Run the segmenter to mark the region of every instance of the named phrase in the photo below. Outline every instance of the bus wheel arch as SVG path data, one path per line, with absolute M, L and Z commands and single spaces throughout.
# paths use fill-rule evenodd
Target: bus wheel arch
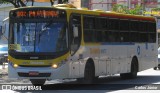
M 135 56 L 132 58 L 131 65 L 131 72 L 129 74 L 129 78 L 136 78 L 137 76 L 137 72 L 139 71 L 139 67 L 138 60 L 137 56 Z
M 92 84 L 94 82 L 95 78 L 95 66 L 94 62 L 92 58 L 88 58 L 90 59 L 87 59 L 85 66 L 84 73 L 84 77 L 82 78 L 78 78 L 78 80 L 77 78 L 78 82 L 85 84 Z
M 130 70 L 130 72 L 128 73 L 121 73 L 120 76 L 122 79 L 132 79 L 137 77 L 137 73 L 139 70 L 139 64 L 137 56 L 134 56 L 131 61 Z
M 92 58 L 89 58 L 86 62 L 85 67 L 85 69 L 87 64 L 92 64 L 92 65 L 94 68 L 94 73 L 95 71 L 95 66 L 94 62 Z
M 135 56 L 131 59 L 135 61 L 133 62 L 136 62 L 137 67 L 137 71 L 139 71 L 139 62 L 137 56 Z M 132 65 L 132 62 L 131 63 Z
M 89 58 L 86 63 L 84 71 L 84 83 L 89 84 L 93 83 L 94 82 L 95 74 L 95 67 L 94 62 L 92 58 Z

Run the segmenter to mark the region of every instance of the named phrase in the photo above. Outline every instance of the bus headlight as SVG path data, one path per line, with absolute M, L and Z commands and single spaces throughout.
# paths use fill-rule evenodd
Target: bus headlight
M 62 66 L 62 65 L 67 64 L 65 63 L 69 60 L 66 59 L 64 60 L 63 60 L 59 63 L 55 64 L 57 63 L 52 64 L 52 68 L 56 68 L 55 69 Z
M 7 61 L 9 62 L 10 61 L 8 57 Z
M 58 68 L 58 65 L 57 64 L 53 64 L 52 67 L 54 68 Z
M 14 64 L 13 67 L 16 68 L 19 66 L 16 64 Z

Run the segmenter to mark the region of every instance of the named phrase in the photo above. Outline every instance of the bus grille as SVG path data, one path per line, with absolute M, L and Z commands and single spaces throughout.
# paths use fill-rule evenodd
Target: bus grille
M 18 75 L 21 77 L 50 77 L 51 75 L 51 73 L 39 73 L 39 75 L 33 76 L 29 75 L 29 73 L 18 72 Z

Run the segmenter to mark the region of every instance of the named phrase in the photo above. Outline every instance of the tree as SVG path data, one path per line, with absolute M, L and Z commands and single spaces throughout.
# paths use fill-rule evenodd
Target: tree
M 160 8 L 154 8 L 152 9 L 151 10 L 151 14 L 150 12 L 151 16 L 160 16 Z
M 160 11 L 160 8 L 153 8 L 152 11 Z
M 112 9 L 113 12 L 122 13 L 129 14 L 142 15 L 142 7 L 137 5 L 136 7 L 132 9 L 128 9 L 128 7 L 123 5 L 117 4 L 115 4 Z
M 15 8 L 21 7 L 25 7 L 28 2 L 31 1 L 32 3 L 32 7 L 34 4 L 35 0 L 0 0 L 0 4 L 9 3 L 13 4 Z M 60 4 L 68 2 L 68 0 L 58 0 L 59 5 Z M 51 6 L 55 4 L 53 3 L 57 0 L 50 0 Z M 48 0 L 47 0 L 43 2 L 48 2 Z
M 19 7 L 23 7 L 27 5 L 24 3 L 24 0 L 0 0 L 0 2 L 5 3 L 9 3 L 13 4 L 15 8 Z M 31 0 L 33 1 L 35 0 Z

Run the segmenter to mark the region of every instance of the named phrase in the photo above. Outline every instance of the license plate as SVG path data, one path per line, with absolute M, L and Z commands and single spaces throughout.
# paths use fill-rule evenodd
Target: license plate
M 29 76 L 35 76 L 39 75 L 39 72 L 34 71 L 30 71 L 29 74 Z

